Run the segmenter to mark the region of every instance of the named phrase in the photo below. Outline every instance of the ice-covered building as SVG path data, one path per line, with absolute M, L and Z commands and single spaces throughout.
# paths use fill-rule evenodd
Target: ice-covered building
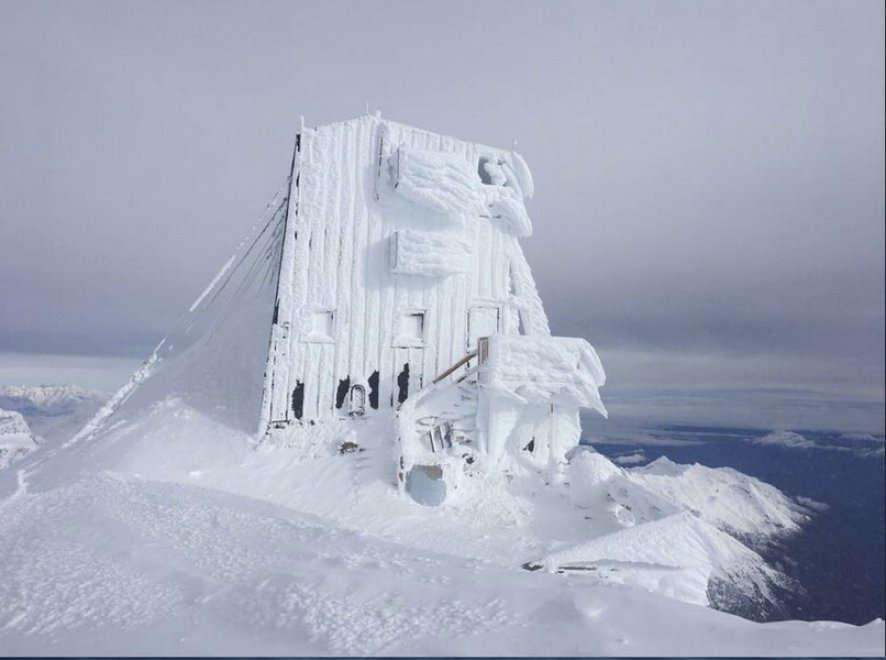
M 551 338 L 548 322 L 519 241 L 533 232 L 524 202 L 534 193 L 528 165 L 517 152 L 466 142 L 368 115 L 301 131 L 296 141 L 262 407 L 262 426 L 271 434 L 294 425 L 310 425 L 341 417 L 361 417 L 386 408 L 399 409 L 404 469 L 411 462 L 431 463 L 461 445 L 496 461 L 515 443 L 540 460 L 552 460 L 579 441 L 578 407 L 591 406 L 605 413 L 596 388 L 604 383 L 603 370 L 592 347 L 582 339 Z

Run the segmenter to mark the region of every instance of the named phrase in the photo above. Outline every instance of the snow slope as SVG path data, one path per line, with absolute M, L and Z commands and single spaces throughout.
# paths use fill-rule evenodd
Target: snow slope
M 0 469 L 6 468 L 14 462 L 22 458 L 38 448 L 38 441 L 31 431 L 21 414 L 17 412 L 0 409 Z
M 759 577 L 752 551 L 714 526 L 713 519 L 739 525 L 780 519 L 763 505 L 766 495 L 735 475 L 693 466 L 676 474 L 698 473 L 670 492 L 643 480 L 682 468 L 659 464 L 651 470 L 624 470 L 588 449 L 575 453 L 564 483 L 463 480 L 458 494 L 441 507 L 427 508 L 396 494 L 389 436 L 394 420 L 380 416 L 355 426 L 314 427 L 310 444 L 297 437 L 276 447 L 249 448 L 248 437 L 173 399 L 168 399 L 76 444 L 27 457 L 0 475 L 0 598 L 0 648 L 9 653 L 296 654 L 503 654 L 882 655 L 884 622 L 858 627 L 834 623 L 755 623 L 699 605 L 704 572 L 733 566 Z M 679 499 L 706 475 L 709 480 L 741 485 L 756 493 L 729 515 L 711 503 L 696 515 L 683 509 Z M 565 560 L 599 561 L 597 571 L 527 572 L 520 564 L 537 557 Z M 715 557 L 715 563 L 687 567 L 696 580 L 679 579 L 664 564 L 677 562 L 693 547 L 695 557 Z M 671 552 L 650 558 L 641 539 L 659 529 Z M 341 454 L 343 442 L 355 442 L 357 450 Z

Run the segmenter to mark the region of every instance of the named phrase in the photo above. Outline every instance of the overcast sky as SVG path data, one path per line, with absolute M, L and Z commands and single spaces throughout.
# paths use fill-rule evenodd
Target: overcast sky
M 211 277 L 285 178 L 300 113 L 313 125 L 362 114 L 366 103 L 392 119 L 487 144 L 509 147 L 515 137 L 535 176 L 537 196 L 529 203 L 536 234 L 524 243 L 556 334 L 587 336 L 608 359 L 614 384 L 708 379 L 723 384 L 837 387 L 882 399 L 884 350 L 884 19 L 882 2 L 442 2 L 207 2 L 5 2 L 0 12 L 0 351 L 135 356 L 148 352 Z

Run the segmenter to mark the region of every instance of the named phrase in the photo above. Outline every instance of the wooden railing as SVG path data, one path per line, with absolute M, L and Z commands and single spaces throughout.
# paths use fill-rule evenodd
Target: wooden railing
M 444 371 L 435 378 L 431 383 L 436 384 L 443 380 L 469 361 L 477 356 L 478 352 L 476 350 L 469 353 Z

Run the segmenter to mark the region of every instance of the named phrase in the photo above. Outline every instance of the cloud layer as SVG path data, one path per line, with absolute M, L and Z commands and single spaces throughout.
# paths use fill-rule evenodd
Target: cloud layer
M 367 101 L 394 119 L 504 147 L 515 139 L 534 171 L 537 194 L 530 207 L 537 233 L 525 244 L 556 333 L 588 337 L 602 351 L 683 357 L 681 377 L 689 383 L 742 355 L 751 364 L 781 364 L 777 380 L 804 388 L 818 369 L 821 385 L 883 398 L 884 128 L 883 8 L 877 3 L 840 4 L 803 1 L 745 4 L 677 2 L 629 5 L 614 3 L 260 3 L 4 3 L 0 9 L 0 83 L 7 92 L 0 107 L 0 350 L 141 355 L 151 348 L 204 286 L 285 178 L 299 113 L 315 124 L 357 115 Z M 652 360 L 609 365 L 613 381 L 631 385 L 675 373 Z M 774 375 L 745 373 L 743 383 L 764 385 Z

